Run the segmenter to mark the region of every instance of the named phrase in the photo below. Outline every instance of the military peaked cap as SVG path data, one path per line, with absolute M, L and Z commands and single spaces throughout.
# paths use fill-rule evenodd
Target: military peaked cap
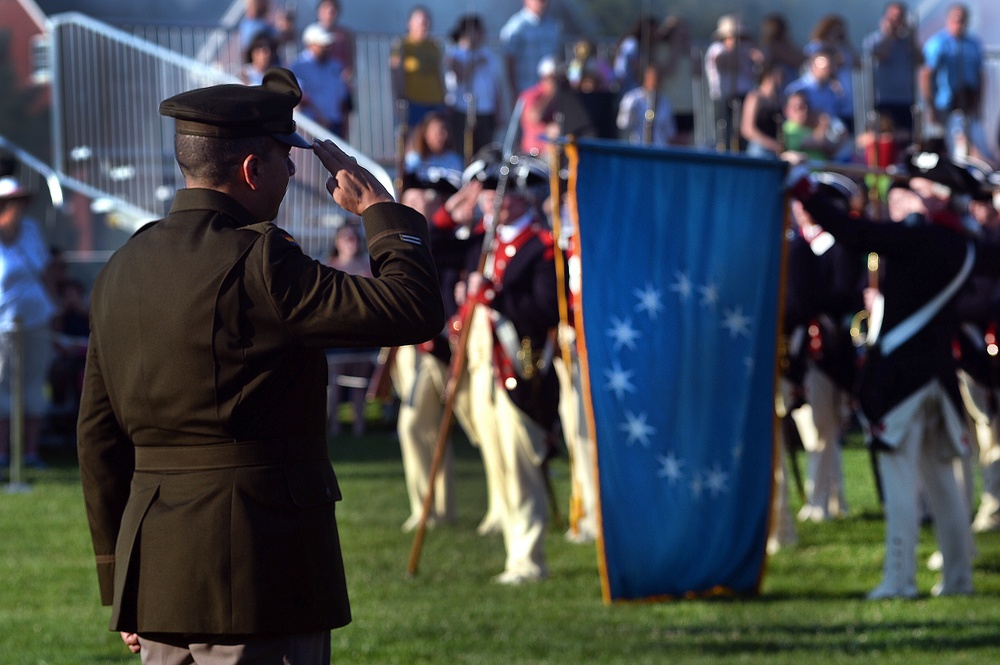
M 296 132 L 292 112 L 301 99 L 302 93 L 294 74 L 289 70 L 277 67 L 267 70 L 260 86 L 248 86 L 237 84 L 223 84 L 184 92 L 162 101 L 159 108 L 161 115 L 176 118 L 175 131 L 179 134 L 223 138 L 239 138 L 269 135 L 282 142 L 299 148 L 307 148 L 311 145 Z

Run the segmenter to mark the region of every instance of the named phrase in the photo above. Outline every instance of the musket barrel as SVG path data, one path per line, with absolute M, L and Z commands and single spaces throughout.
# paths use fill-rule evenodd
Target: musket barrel
M 899 173 L 878 168 L 848 164 L 844 164 L 832 162 L 820 162 L 810 161 L 808 164 L 810 170 L 817 172 L 823 171 L 835 173 L 851 177 L 862 178 L 868 175 L 872 175 L 889 178 L 896 182 L 905 182 L 909 180 L 911 176 L 905 173 Z

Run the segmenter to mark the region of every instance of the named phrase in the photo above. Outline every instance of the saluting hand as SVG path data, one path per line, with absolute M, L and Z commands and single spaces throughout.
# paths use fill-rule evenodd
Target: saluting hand
M 392 202 L 393 199 L 383 185 L 366 169 L 358 164 L 356 158 L 348 155 L 331 140 L 316 140 L 313 145 L 314 152 L 331 175 L 326 182 L 326 187 L 337 204 L 349 212 L 360 215 L 369 207 L 377 203 Z

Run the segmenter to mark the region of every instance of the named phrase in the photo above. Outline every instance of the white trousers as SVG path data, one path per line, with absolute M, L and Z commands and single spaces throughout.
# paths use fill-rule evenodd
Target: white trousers
M 430 471 L 443 412 L 442 395 L 446 384 L 448 368 L 441 360 L 412 346 L 397 349 L 393 374 L 400 403 L 397 419 L 397 429 L 411 514 L 403 528 L 414 527 L 419 522 L 430 483 Z M 446 446 L 434 487 L 434 498 L 428 520 L 452 522 L 455 517 L 453 490 L 453 448 L 449 440 Z
M 807 454 L 807 471 L 805 483 L 806 505 L 803 509 L 803 516 L 817 521 L 843 515 L 847 510 L 844 488 L 841 447 L 840 443 L 847 421 L 849 397 L 829 376 L 810 363 L 803 380 L 806 404 L 792 413 Z
M 491 500 L 490 510 L 499 509 L 506 552 L 505 572 L 533 577 L 546 576 L 544 540 L 548 517 L 548 507 L 544 475 L 540 465 L 544 454 L 546 432 L 511 402 L 506 390 L 497 384 L 492 363 L 493 335 L 486 308 L 479 306 L 473 317 L 469 340 L 469 392 L 472 425 L 480 445 L 490 493 L 496 493 L 496 507 Z
M 959 371 L 959 375 L 963 398 L 968 412 L 973 422 L 979 452 L 978 456 L 982 471 L 982 493 L 980 497 L 979 507 L 973 523 L 973 530 L 978 531 L 1000 530 L 1000 417 L 995 413 L 991 413 L 988 404 L 991 398 L 1000 403 L 1000 391 L 994 391 L 994 395 L 990 396 L 990 388 L 977 382 L 964 372 Z
M 883 482 L 885 502 L 885 553 L 882 585 L 893 590 L 915 589 L 916 555 L 920 524 L 918 492 L 920 487 L 924 488 L 934 523 L 935 537 L 943 557 L 942 594 L 968 593 L 972 591 L 972 535 L 969 523 L 969 506 L 954 473 L 952 445 L 947 439 L 939 401 L 946 398 L 938 391 L 932 391 L 921 403 L 895 451 L 879 453 L 879 467 Z

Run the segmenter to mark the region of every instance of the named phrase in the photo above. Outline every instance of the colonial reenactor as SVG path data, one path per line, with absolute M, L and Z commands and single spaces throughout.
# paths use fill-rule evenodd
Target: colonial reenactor
M 916 597 L 916 548 L 919 532 L 917 488 L 923 484 L 932 514 L 936 537 L 943 556 L 942 579 L 932 591 L 932 595 L 965 595 L 973 593 L 971 530 L 969 526 L 969 507 L 956 479 L 951 460 L 968 452 L 969 442 L 959 392 L 951 341 L 952 314 L 947 307 L 972 272 L 1000 273 L 1000 247 L 972 240 L 959 230 L 955 213 L 949 207 L 950 196 L 971 190 L 969 173 L 938 154 L 918 153 L 910 159 L 911 178 L 907 188 L 895 187 L 888 194 L 890 217 L 898 223 L 880 223 L 851 217 L 829 203 L 829 197 L 813 178 L 794 178 L 792 193 L 821 226 L 842 242 L 863 251 L 876 251 L 883 257 L 878 296 L 871 300 L 867 358 L 860 384 L 859 399 L 868 442 L 880 449 L 879 466 L 885 495 L 886 545 L 882 582 L 867 596 L 871 599 Z
M 997 336 L 1000 322 L 1000 279 L 986 275 L 972 275 L 956 297 L 954 305 L 957 322 L 954 342 L 959 368 L 959 376 L 963 399 L 974 424 L 983 481 L 978 510 L 973 521 L 973 530 L 977 532 L 1000 530 L 1000 412 L 1000 359 Z M 973 192 L 969 206 L 973 232 L 985 242 L 1000 243 L 1000 217 L 994 204 L 992 186 L 988 181 L 987 172 L 970 163 L 967 168 L 979 175 L 986 186 Z M 973 474 L 970 463 L 964 469 L 967 493 L 972 505 L 974 498 Z
M 330 630 L 351 620 L 334 506 L 342 496 L 328 457 L 326 434 L 327 347 L 418 344 L 437 333 L 445 322 L 424 218 L 393 200 L 377 180 L 332 142 L 308 143 L 296 133 L 292 113 L 302 94 L 290 71 L 272 68 L 259 86 L 221 85 L 182 93 L 161 102 L 160 113 L 175 118 L 175 153 L 187 187 L 177 192 L 168 216 L 141 229 L 110 259 L 93 286 L 90 337 L 78 429 L 78 448 L 83 492 L 92 536 L 102 602 L 113 606 L 110 625 L 145 662 L 291 662 L 317 665 L 330 663 Z M 289 153 L 291 147 L 311 148 L 330 173 L 326 186 L 339 206 L 362 217 L 376 277 L 354 277 L 305 256 L 293 238 L 273 224 L 295 168 Z
M 793 200 L 790 205 L 797 228 L 789 240 L 786 303 L 786 328 L 789 332 L 790 378 L 798 387 L 799 399 L 793 401 L 792 417 L 808 455 L 807 474 L 804 486 L 806 500 L 798 515 L 801 521 L 822 521 L 847 514 L 841 458 L 841 440 L 848 424 L 851 395 L 855 383 L 856 355 L 849 333 L 851 317 L 864 306 L 861 295 L 863 284 L 862 261 L 857 251 L 840 242 L 816 223 L 800 202 Z M 857 186 L 848 178 L 834 173 L 822 173 L 815 176 L 827 186 L 830 205 L 836 205 L 843 211 L 849 211 L 851 202 L 857 193 Z
M 483 273 L 471 272 L 463 299 L 473 308 L 467 352 L 472 425 L 480 444 L 490 486 L 498 488 L 502 499 L 502 523 L 506 555 L 505 571 L 495 579 L 500 584 L 520 584 L 546 578 L 544 539 L 548 517 L 547 491 L 544 465 L 550 453 L 551 433 L 557 415 L 558 383 L 552 367 L 558 311 L 553 239 L 537 209 L 549 184 L 546 165 L 526 156 L 506 165 L 502 159 L 476 161 L 466 172 L 484 185 L 479 201 L 487 224 L 496 223 L 495 242 L 481 250 L 487 252 Z M 495 205 L 496 190 L 503 186 L 502 201 Z M 500 168 L 509 166 L 509 175 L 501 175 Z M 475 252 L 477 268 L 482 252 Z
M 448 388 L 452 355 L 448 330 L 443 329 L 437 336 L 418 346 L 402 347 L 396 352 L 392 378 L 400 401 L 397 426 L 411 515 L 402 526 L 404 532 L 412 531 L 420 523 L 424 502 L 431 484 L 430 472 L 444 407 L 443 396 Z M 427 179 L 407 192 L 431 190 L 444 201 L 423 209 L 428 220 L 431 246 L 447 316 L 454 317 L 457 312 L 455 285 L 466 276 L 466 260 L 471 240 L 470 227 L 477 221 L 478 195 L 483 186 L 477 181 L 462 185 L 459 173 L 460 190 L 450 185 L 451 178 Z M 455 520 L 455 503 L 453 491 L 453 449 L 449 440 L 446 445 L 434 485 L 434 495 L 427 521 L 428 526 Z M 453 387 L 456 392 L 454 414 L 472 443 L 477 444 L 469 419 L 467 380 Z M 496 519 L 485 521 L 482 531 L 489 531 L 494 524 L 499 534 L 499 510 Z M 420 202 L 426 206 L 434 199 L 420 195 Z

